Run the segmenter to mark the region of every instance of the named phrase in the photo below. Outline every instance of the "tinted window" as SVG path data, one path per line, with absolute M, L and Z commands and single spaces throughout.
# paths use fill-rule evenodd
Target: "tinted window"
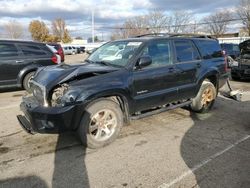
M 0 44 L 0 58 L 1 58 L 7 57 L 18 56 L 18 51 L 15 45 L 13 44 Z
M 152 64 L 144 68 L 156 67 L 159 67 L 168 65 L 172 64 L 172 60 L 171 56 L 170 45 L 169 41 L 154 41 L 149 44 L 143 49 L 143 55 L 149 55 L 152 59 Z
M 192 41 L 182 40 L 178 40 L 174 42 L 175 46 L 176 52 L 177 61 L 179 62 L 183 62 L 190 61 L 199 60 L 200 58 L 199 54 L 197 50 L 191 42 Z
M 220 45 L 219 44 L 216 40 L 198 40 L 200 41 L 196 41 L 196 45 L 197 44 L 199 48 L 203 58 L 205 59 L 209 59 L 214 58 L 223 57 L 223 56 Z
M 60 46 L 56 44 L 48 44 L 48 45 L 52 46 L 57 50 L 59 50 Z
M 19 44 L 19 46 L 21 49 L 24 55 L 29 56 L 35 56 L 46 55 L 46 52 L 42 50 L 37 46 L 31 45 Z

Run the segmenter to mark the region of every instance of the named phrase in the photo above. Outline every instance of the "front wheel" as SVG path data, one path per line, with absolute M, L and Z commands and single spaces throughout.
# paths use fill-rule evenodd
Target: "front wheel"
M 32 80 L 35 73 L 36 72 L 31 72 L 27 74 L 26 74 L 23 80 L 23 88 L 29 93 L 31 93 L 30 82 Z
M 107 99 L 103 99 L 93 103 L 89 106 L 86 109 L 84 114 L 80 125 L 77 131 L 81 141 L 83 144 L 90 148 L 99 148 L 104 146 L 107 145 L 115 140 L 118 136 L 123 125 L 123 114 L 119 105 L 115 102 L 111 100 Z
M 207 81 L 203 81 L 203 82 L 197 95 L 192 101 L 191 105 L 190 106 L 193 111 L 200 113 L 205 113 L 209 111 L 212 107 L 214 103 L 216 96 L 216 89 L 214 85 L 211 82 Z

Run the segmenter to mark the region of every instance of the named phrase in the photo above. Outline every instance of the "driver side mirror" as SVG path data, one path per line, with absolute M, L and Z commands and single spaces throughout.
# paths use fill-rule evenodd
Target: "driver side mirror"
M 141 69 L 145 67 L 150 65 L 152 62 L 152 58 L 149 56 L 143 56 L 141 57 L 140 57 L 136 65 L 137 70 L 138 69 Z

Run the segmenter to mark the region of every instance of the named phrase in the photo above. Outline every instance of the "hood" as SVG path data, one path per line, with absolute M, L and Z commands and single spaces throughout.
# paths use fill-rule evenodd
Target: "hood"
M 112 72 L 118 70 L 119 68 L 99 64 L 85 63 L 87 64 L 82 64 L 72 65 L 62 64 L 54 66 L 50 66 L 43 68 L 39 69 L 34 77 L 34 81 L 46 87 L 47 90 L 49 90 L 56 85 L 78 78 L 81 79 L 90 77 L 95 76 L 99 74 L 102 74 Z

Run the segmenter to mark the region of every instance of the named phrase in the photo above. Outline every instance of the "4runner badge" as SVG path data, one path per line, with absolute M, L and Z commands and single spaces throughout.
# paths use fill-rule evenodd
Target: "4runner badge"
M 149 91 L 147 90 L 141 90 L 143 91 L 138 91 L 137 94 L 141 94 L 146 93 Z

